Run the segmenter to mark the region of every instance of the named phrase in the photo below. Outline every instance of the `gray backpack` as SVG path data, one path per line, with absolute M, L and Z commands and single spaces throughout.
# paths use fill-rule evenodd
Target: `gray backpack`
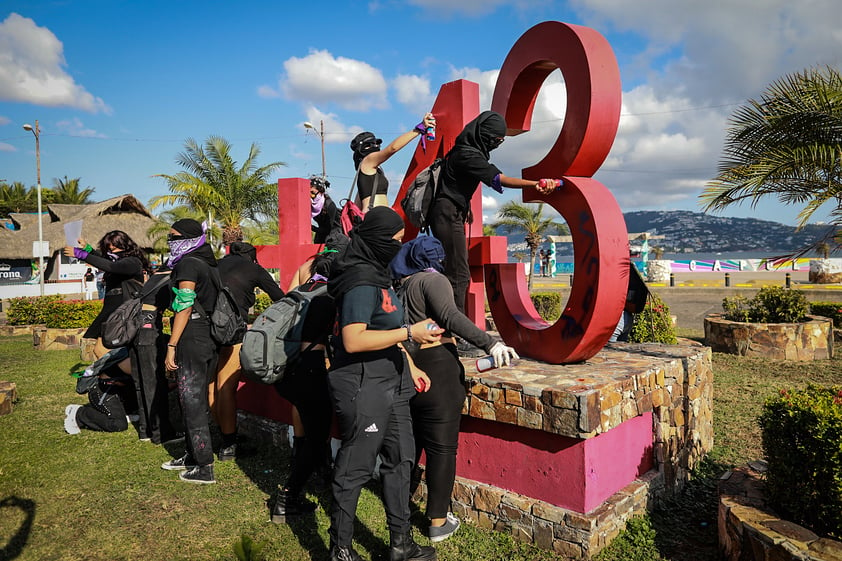
M 401 201 L 401 205 L 406 217 L 412 225 L 422 230 L 426 230 L 432 206 L 439 184 L 441 171 L 444 160 L 438 157 L 430 166 L 423 169 L 416 177 Z
M 270 306 L 256 318 L 252 326 L 244 335 L 240 352 L 240 362 L 242 371 L 246 377 L 254 381 L 266 384 L 273 384 L 281 381 L 286 373 L 294 369 L 300 359 L 303 327 L 309 306 L 313 299 L 327 294 L 327 285 L 324 281 L 306 284 L 291 291 Z M 326 341 L 313 341 L 305 352 L 317 344 Z

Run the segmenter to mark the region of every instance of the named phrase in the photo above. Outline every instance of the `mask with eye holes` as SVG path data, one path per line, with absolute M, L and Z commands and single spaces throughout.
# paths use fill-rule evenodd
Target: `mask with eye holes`
M 379 151 L 382 143 L 382 139 L 376 138 L 372 132 L 367 131 L 358 134 L 351 140 L 350 147 L 354 153 L 354 160 L 355 166 L 357 168 L 364 157 L 373 152 Z

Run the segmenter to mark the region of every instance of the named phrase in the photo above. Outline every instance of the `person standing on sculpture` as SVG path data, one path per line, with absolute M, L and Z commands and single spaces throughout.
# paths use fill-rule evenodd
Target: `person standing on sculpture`
M 456 139 L 455 144 L 445 157 L 445 162 L 441 173 L 440 186 L 436 193 L 431 212 L 430 223 L 432 234 L 441 241 L 445 251 L 445 273 L 453 288 L 455 303 L 460 312 L 464 313 L 470 275 L 465 225 L 473 220 L 470 209 L 472 197 L 482 182 L 501 194 L 503 187 L 522 189 L 533 187 L 546 194 L 553 190 L 554 181 L 547 181 L 545 187 L 541 187 L 538 181 L 505 176 L 490 160 L 490 152 L 501 145 L 506 135 L 506 123 L 501 114 L 491 111 L 484 111 L 465 126 Z

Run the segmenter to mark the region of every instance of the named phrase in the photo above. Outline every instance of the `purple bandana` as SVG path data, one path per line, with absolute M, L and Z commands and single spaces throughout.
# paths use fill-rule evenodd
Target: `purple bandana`
M 325 202 L 325 198 L 323 194 L 320 193 L 315 197 L 311 199 L 311 218 L 314 218 L 320 214 L 323 208 Z
M 185 255 L 189 253 L 205 243 L 206 241 L 206 233 L 203 233 L 200 237 L 174 240 L 168 241 L 170 256 L 167 262 L 167 266 L 171 268 Z M 203 230 L 205 226 L 203 222 Z

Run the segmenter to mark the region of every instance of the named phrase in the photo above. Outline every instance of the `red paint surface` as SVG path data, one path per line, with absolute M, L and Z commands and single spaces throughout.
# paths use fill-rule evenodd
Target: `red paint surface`
M 653 467 L 653 438 L 651 413 L 647 413 L 624 423 L 612 430 L 589 439 L 581 440 L 496 422 L 464 417 L 462 422 L 457 460 L 457 476 L 495 486 L 578 512 L 585 513 L 591 511 L 616 492 Z

